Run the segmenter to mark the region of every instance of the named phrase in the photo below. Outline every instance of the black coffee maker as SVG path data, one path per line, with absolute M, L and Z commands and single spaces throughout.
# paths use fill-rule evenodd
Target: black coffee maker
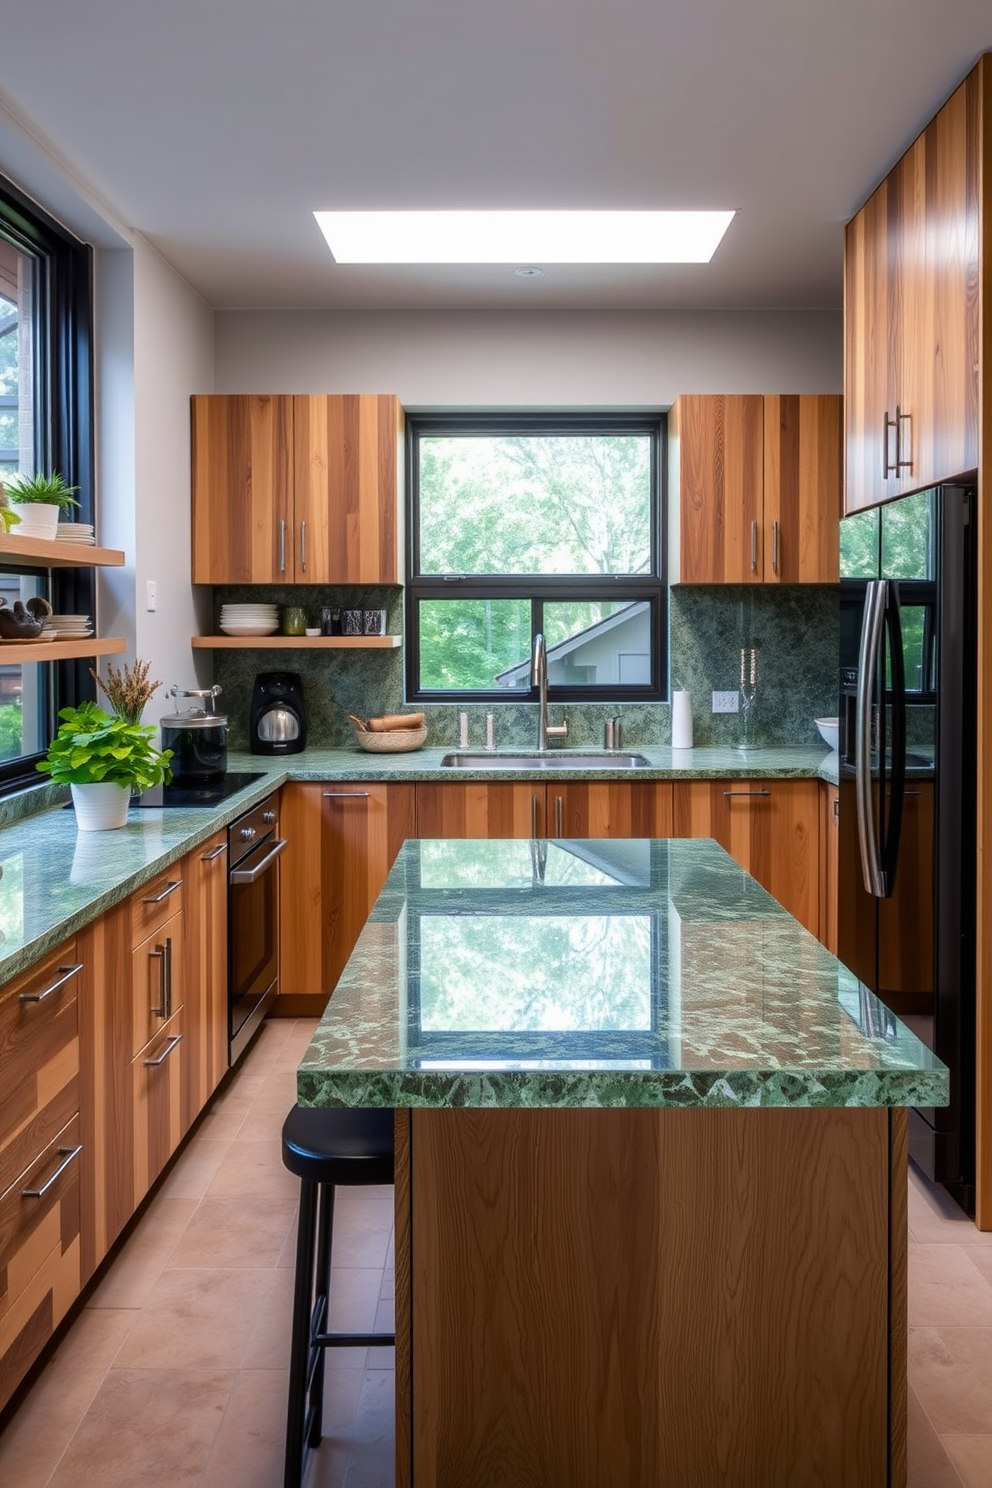
M 284 671 L 275 671 L 258 674 L 255 679 L 250 716 L 250 751 L 260 755 L 281 755 L 301 752 L 306 746 L 306 717 L 300 673 Z

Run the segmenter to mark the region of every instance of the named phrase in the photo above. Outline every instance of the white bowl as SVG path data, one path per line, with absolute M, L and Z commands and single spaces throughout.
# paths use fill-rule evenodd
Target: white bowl
M 249 623 L 231 623 L 221 623 L 220 629 L 226 634 L 233 636 L 266 636 L 275 633 L 278 629 L 278 624 L 264 623 L 255 624 Z
M 817 730 L 829 749 L 836 751 L 839 746 L 839 716 L 814 719 Z

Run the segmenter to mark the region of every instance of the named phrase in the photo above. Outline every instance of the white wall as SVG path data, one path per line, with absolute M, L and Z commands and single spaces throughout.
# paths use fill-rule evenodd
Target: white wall
M 668 407 L 680 392 L 836 392 L 842 390 L 842 319 L 839 311 L 711 312 L 432 312 L 216 312 L 214 390 L 221 392 L 394 392 L 407 409 L 496 406 Z

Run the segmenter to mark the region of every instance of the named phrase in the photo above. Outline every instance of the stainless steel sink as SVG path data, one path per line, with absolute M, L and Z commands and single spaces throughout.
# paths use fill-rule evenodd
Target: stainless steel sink
M 639 753 L 591 750 L 570 752 L 555 750 L 544 752 L 530 751 L 512 752 L 460 750 L 445 754 L 441 760 L 441 766 L 446 768 L 472 770 L 518 770 L 524 772 L 547 770 L 593 770 L 616 771 L 651 768 L 651 762 Z

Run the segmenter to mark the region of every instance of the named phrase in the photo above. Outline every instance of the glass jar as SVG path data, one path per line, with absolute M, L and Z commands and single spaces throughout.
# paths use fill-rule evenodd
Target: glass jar
M 305 610 L 300 607 L 286 607 L 283 612 L 282 625 L 282 634 L 289 636 L 302 636 L 305 632 L 307 623 Z

